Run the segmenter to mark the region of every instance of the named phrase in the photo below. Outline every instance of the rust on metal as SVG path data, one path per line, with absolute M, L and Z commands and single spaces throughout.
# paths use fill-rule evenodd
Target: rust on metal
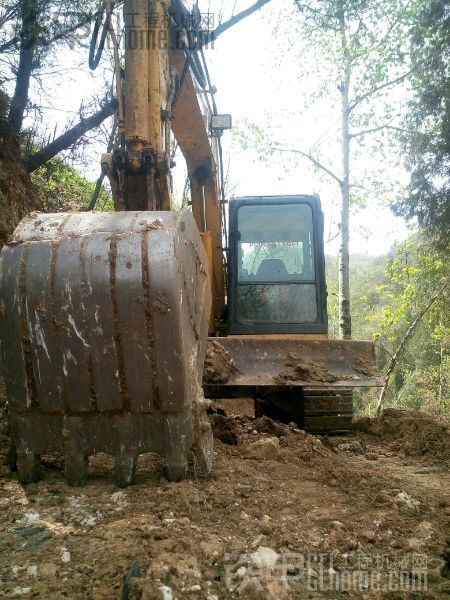
M 17 245 L 4 247 L 1 256 L 0 305 L 5 308 L 0 315 L 1 354 L 11 419 L 12 438 L 16 447 L 19 479 L 23 483 L 39 479 L 39 456 L 50 451 L 64 454 L 67 481 L 75 486 L 85 483 L 88 455 L 105 451 L 115 456 L 117 484 L 131 484 L 138 455 L 152 450 L 166 457 L 168 477 L 176 481 L 186 474 L 188 452 L 193 449 L 204 472 L 210 472 L 212 459 L 212 436 L 205 412 L 207 406 L 201 386 L 211 302 L 206 255 L 192 215 L 188 212 L 129 213 L 32 214 L 19 225 L 14 235 Z
M 208 397 L 227 397 L 236 396 L 234 392 L 252 395 L 254 388 L 294 387 L 323 388 L 326 382 L 326 389 L 333 389 L 359 387 L 376 387 L 382 385 L 382 380 L 377 371 L 373 343 L 358 341 L 295 338 L 291 337 L 284 339 L 278 336 L 250 337 L 240 336 L 208 340 L 209 352 L 213 352 L 214 344 L 220 343 L 222 350 L 233 362 L 235 369 L 230 372 L 227 380 L 215 381 L 210 378 L 203 382 Z
M 338 390 L 331 390 L 328 388 L 305 388 L 302 390 L 303 412 L 303 428 L 307 431 L 313 433 L 331 433 L 346 432 L 352 429 L 353 407 L 352 389 L 347 388 L 341 388 Z

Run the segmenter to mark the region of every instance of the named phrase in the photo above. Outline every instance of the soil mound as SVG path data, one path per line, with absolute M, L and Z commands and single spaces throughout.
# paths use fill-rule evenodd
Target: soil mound
M 227 350 L 216 339 L 208 341 L 204 370 L 204 382 L 211 384 L 223 384 L 228 382 L 228 381 L 238 370 L 233 359 Z
M 254 420 L 254 429 L 259 433 L 265 433 L 278 436 L 284 435 L 285 429 L 281 424 L 273 420 L 266 416 L 263 416 Z
M 292 353 L 283 370 L 275 379 L 276 383 L 283 384 L 287 383 L 290 381 L 312 381 L 333 382 L 338 380 L 342 377 L 328 370 L 323 363 L 311 360 L 305 357 L 300 357 Z
M 226 444 L 231 445 L 238 445 L 239 439 L 238 427 L 235 421 L 223 415 L 215 414 L 209 417 L 214 437 Z
M 33 210 L 38 210 L 43 206 L 36 190 L 32 184 L 30 178 L 23 165 L 18 144 L 8 130 L 6 123 L 7 98 L 0 90 L 0 248 L 7 241 L 22 218 L 29 212 Z
M 355 422 L 354 429 L 377 436 L 388 442 L 397 450 L 402 451 L 409 456 L 423 456 L 441 461 L 450 461 L 450 429 L 448 424 L 419 411 L 408 411 L 389 408 L 384 410 L 382 415 L 372 418 L 363 418 Z

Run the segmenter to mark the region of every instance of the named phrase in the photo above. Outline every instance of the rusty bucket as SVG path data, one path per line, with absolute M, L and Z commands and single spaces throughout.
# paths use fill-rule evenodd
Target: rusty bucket
M 194 450 L 199 469 L 206 473 L 211 470 L 212 436 L 205 412 L 206 406 L 201 386 L 211 300 L 206 256 L 192 215 L 186 211 L 180 213 L 160 212 L 85 213 L 75 214 L 32 214 L 22 221 L 1 254 L 0 309 L 1 355 L 11 421 L 12 438 L 16 447 L 19 480 L 24 483 L 38 480 L 40 455 L 54 451 L 64 455 L 67 481 L 73 485 L 83 485 L 85 479 L 88 456 L 101 451 L 115 456 L 117 484 L 124 486 L 132 482 L 138 455 L 152 450 L 166 457 L 168 477 L 172 480 L 184 478 L 189 450 Z

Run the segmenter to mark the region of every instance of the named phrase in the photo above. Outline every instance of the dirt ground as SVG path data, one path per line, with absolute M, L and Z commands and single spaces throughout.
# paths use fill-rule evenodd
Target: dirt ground
M 71 488 L 63 483 L 61 458 L 47 458 L 42 482 L 22 487 L 4 466 L 0 474 L 0 596 L 9 597 L 95 599 L 142 599 L 311 598 L 443 598 L 450 595 L 449 563 L 450 521 L 449 431 L 445 425 L 419 413 L 407 414 L 392 410 L 377 420 L 362 420 L 358 430 L 349 435 L 329 438 L 306 434 L 292 425 L 282 425 L 265 418 L 254 420 L 248 407 L 239 402 L 235 411 L 231 401 L 224 406 L 228 416 L 211 415 L 216 435 L 228 443 L 216 439 L 214 473 L 206 480 L 197 479 L 194 475 L 179 484 L 166 481 L 161 460 L 151 455 L 141 457 L 136 485 L 120 491 L 112 482 L 112 459 L 98 455 L 91 460 L 90 481 L 85 488 Z M 6 438 L 3 433 L 0 446 L 5 450 Z

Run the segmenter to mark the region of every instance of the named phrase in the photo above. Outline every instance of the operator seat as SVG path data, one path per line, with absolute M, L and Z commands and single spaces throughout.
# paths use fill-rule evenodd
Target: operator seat
M 258 279 L 274 281 L 281 280 L 289 278 L 289 274 L 286 267 L 284 262 L 280 259 L 266 259 L 261 262 L 257 271 L 256 275 Z

